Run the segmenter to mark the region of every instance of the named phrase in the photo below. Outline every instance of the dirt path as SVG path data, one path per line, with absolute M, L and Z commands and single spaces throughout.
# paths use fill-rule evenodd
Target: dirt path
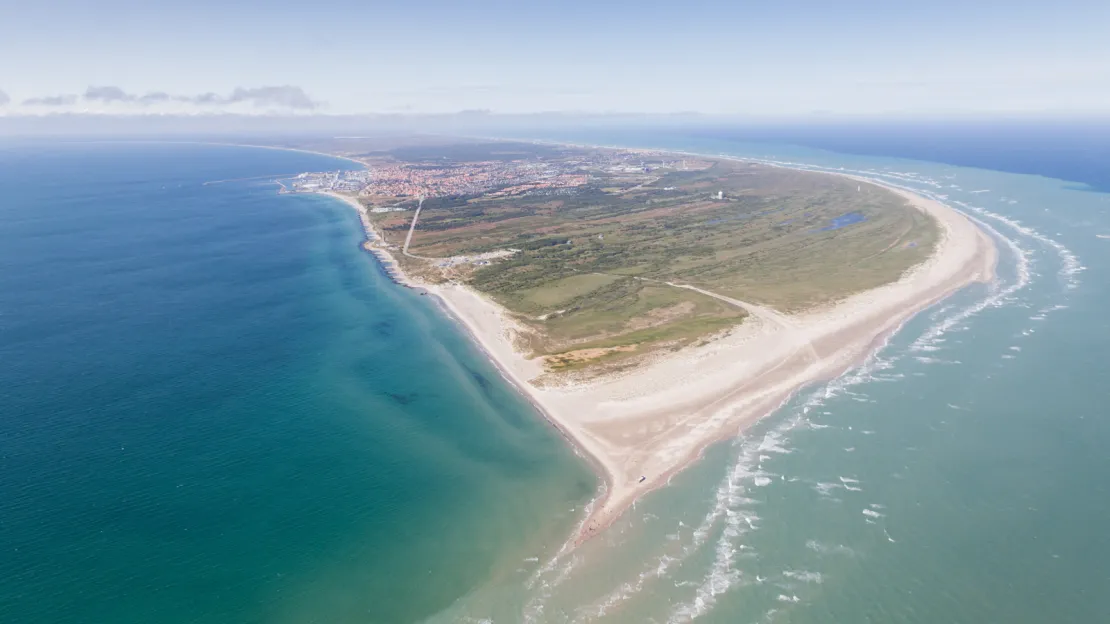
M 798 345 L 799 350 L 806 349 L 810 358 L 815 362 L 821 359 L 811 341 L 791 318 L 772 309 L 729 297 L 690 285 L 668 282 L 645 277 L 633 277 L 636 279 L 694 291 L 740 308 L 762 321 L 778 327 L 788 333 Z M 604 273 L 594 273 L 600 275 L 619 277 L 623 276 Z
M 693 286 L 668 282 L 662 282 L 673 287 L 691 290 L 722 301 L 743 309 L 757 318 L 763 321 L 779 327 L 792 334 L 801 347 L 808 349 L 810 357 L 815 361 L 821 360 L 812 343 L 789 317 L 769 308 L 735 299 Z

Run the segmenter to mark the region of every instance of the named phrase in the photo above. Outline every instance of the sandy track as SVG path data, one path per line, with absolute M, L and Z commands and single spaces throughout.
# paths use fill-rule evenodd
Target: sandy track
M 690 285 L 677 284 L 666 282 L 670 286 L 691 290 L 717 299 L 743 309 L 758 319 L 775 326 L 788 333 L 799 343 L 799 348 L 806 348 L 814 361 L 819 361 L 820 357 L 812 343 L 799 329 L 796 323 L 787 316 L 772 309 L 725 296 Z

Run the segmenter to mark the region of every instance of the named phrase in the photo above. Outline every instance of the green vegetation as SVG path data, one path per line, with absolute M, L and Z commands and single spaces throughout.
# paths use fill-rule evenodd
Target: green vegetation
M 599 274 L 577 274 L 547 284 L 542 287 L 529 290 L 519 291 L 521 307 L 531 304 L 535 305 L 537 311 L 547 310 L 563 305 L 571 305 L 574 300 L 613 283 L 621 278 Z
M 938 237 L 933 222 L 891 191 L 834 176 L 725 161 L 698 161 L 694 171 L 659 167 L 652 171 L 594 163 L 583 152 L 565 149 L 543 155 L 573 160 L 576 170 L 589 175 L 589 183 L 572 193 L 495 197 L 452 197 L 426 201 L 410 250 L 421 257 L 450 257 L 510 249 L 520 250 L 509 258 L 449 274 L 494 297 L 536 331 L 529 344 L 534 353 L 548 355 L 549 366 L 560 371 L 599 363 L 611 366 L 662 348 L 677 348 L 741 322 L 744 311 L 706 295 L 669 286 L 665 282 L 694 285 L 723 295 L 794 312 L 887 283 L 927 257 Z M 401 237 L 412 215 L 406 213 L 378 218 L 391 241 Z M 467 151 L 492 157 L 491 150 L 467 146 Z

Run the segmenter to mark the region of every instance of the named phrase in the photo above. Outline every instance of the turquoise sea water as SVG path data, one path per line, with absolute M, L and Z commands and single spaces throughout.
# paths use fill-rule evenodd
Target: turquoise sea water
M 1110 385 L 1104 359 L 1110 348 L 1110 239 L 1110 195 L 1061 180 L 883 157 L 852 156 L 790 146 L 653 133 L 584 133 L 525 137 L 590 144 L 669 149 L 758 159 L 801 168 L 854 172 L 934 196 L 967 213 L 995 235 L 1001 256 L 995 284 L 971 287 L 912 320 L 863 366 L 832 382 L 804 390 L 785 406 L 736 440 L 712 447 L 701 461 L 643 500 L 601 537 L 547 562 L 511 604 L 479 601 L 441 616 L 443 622 L 468 615 L 500 622 L 999 622 L 1022 623 L 1106 621 L 1110 613 L 1110 538 L 1104 530 L 1110 520 Z
M 318 196 L 280 196 L 264 178 L 204 185 L 211 181 L 351 167 L 337 159 L 284 151 L 189 145 L 4 145 L 0 163 L 0 621 L 25 623 L 410 622 L 447 607 L 477 584 L 496 584 L 561 542 L 596 485 L 593 476 L 429 300 L 391 283 L 359 245 L 362 236 L 355 212 L 340 202 Z
M 991 228 L 1001 253 L 997 283 L 967 289 L 909 322 L 873 359 L 840 379 L 807 390 L 738 439 L 711 447 L 701 460 L 641 501 L 605 534 L 572 551 L 560 550 L 596 485 L 587 470 L 427 299 L 389 283 L 357 244 L 361 237 L 353 211 L 324 197 L 278 196 L 258 180 L 203 186 L 201 182 L 344 166 L 341 161 L 288 152 L 192 146 L 11 146 L 0 152 L 0 574 L 1 621 L 84 622 L 687 622 L 1101 622 L 1110 614 L 1110 484 L 1110 386 L 1103 356 L 1110 351 L 1110 238 L 1110 195 L 1060 180 L 923 162 L 674 135 L 592 133 L 538 138 L 744 156 L 809 168 L 848 170 L 939 197 Z

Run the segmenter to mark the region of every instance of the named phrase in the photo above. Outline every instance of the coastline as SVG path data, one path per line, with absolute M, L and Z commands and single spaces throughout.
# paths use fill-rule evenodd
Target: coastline
M 935 200 L 859 176 L 830 172 L 809 172 L 845 177 L 895 192 L 935 220 L 942 234 L 932 255 L 895 282 L 850 296 L 836 303 L 788 317 L 769 310 L 767 315 L 755 315 L 724 337 L 697 348 L 688 349 L 622 377 L 548 388 L 538 388 L 529 382 L 544 371 L 541 363 L 524 357 L 512 347 L 516 325 L 506 310 L 464 284 L 420 285 L 406 276 L 356 198 L 331 192 L 324 193 L 357 209 L 368 239 L 362 247 L 375 255 L 395 282 L 433 294 L 446 313 L 455 319 L 501 371 L 597 471 L 605 483 L 572 539 L 576 545 L 603 531 L 639 497 L 665 484 L 669 477 L 694 462 L 711 443 L 738 435 L 751 424 L 772 413 L 804 387 L 835 378 L 859 364 L 878 349 L 911 317 L 971 284 L 993 280 L 997 251 L 991 238 L 965 215 Z
M 511 337 L 502 330 L 516 326 L 506 312 L 471 289 L 460 285 L 441 286 L 416 283 L 405 274 L 391 251 L 382 246 L 385 239 L 372 224 L 363 205 L 354 197 L 330 191 L 316 193 L 344 202 L 358 213 L 366 238 L 360 247 L 375 256 L 394 283 L 433 295 L 433 299 L 445 315 L 455 322 L 463 333 L 481 349 L 506 382 L 515 387 L 544 419 L 563 437 L 574 452 L 589 464 L 601 479 L 601 490 L 586 508 L 591 509 L 604 500 L 615 475 L 606 463 L 586 446 L 565 423 L 551 413 L 533 392 L 532 385 L 518 374 L 521 366 L 537 375 L 543 372 L 543 366 L 525 358 L 511 347 Z M 487 306 L 493 325 L 481 331 L 458 304 L 460 297 L 471 297 L 478 301 L 477 306 Z M 493 334 L 504 334 L 504 340 L 490 340 Z M 458 289 L 457 294 L 444 289 Z M 516 365 L 506 365 L 508 361 Z
M 414 282 L 403 271 L 395 256 L 385 247 L 384 238 L 373 225 L 368 216 L 365 207 L 354 197 L 331 191 L 313 193 L 319 195 L 324 195 L 339 200 L 351 207 L 358 213 L 366 238 L 361 245 L 363 249 L 376 257 L 389 277 L 397 284 L 406 287 L 427 290 L 425 285 Z

